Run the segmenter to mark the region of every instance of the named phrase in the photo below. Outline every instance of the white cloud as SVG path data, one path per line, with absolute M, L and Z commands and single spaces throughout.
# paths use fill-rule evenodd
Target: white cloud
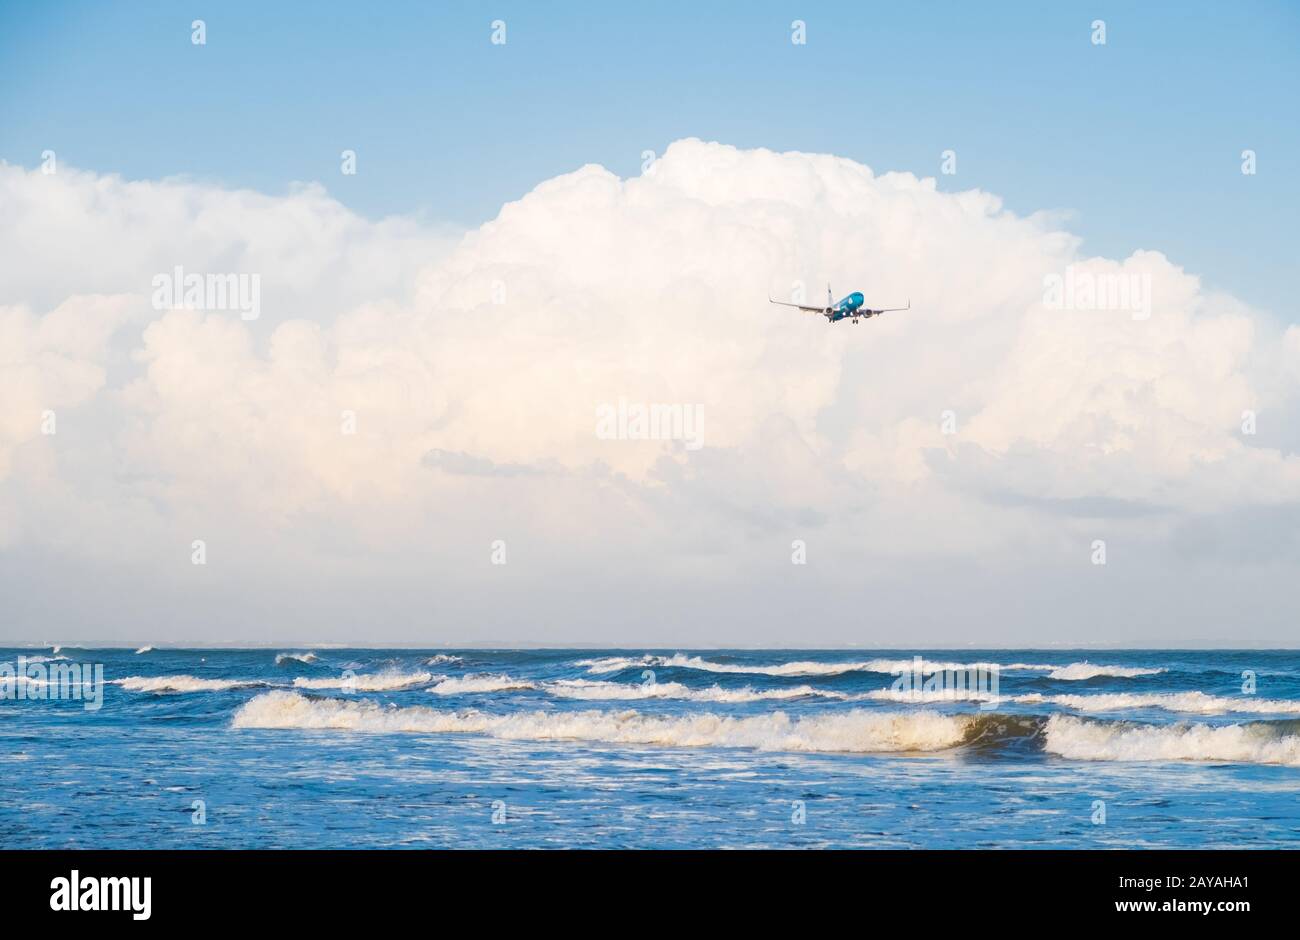
M 1207 295 L 1199 281 L 1153 250 L 1120 261 L 1080 258 L 1077 239 L 1039 218 L 1014 217 L 989 193 L 938 193 L 933 182 L 821 155 L 748 151 L 691 140 L 675 143 L 646 176 L 623 180 L 594 165 L 546 182 L 454 245 L 446 231 L 407 220 L 364 221 L 311 185 L 279 198 L 188 182 L 136 182 L 64 170 L 52 178 L 0 165 L 1 248 L 13 273 L 0 287 L 0 487 L 0 543 L 82 561 L 108 557 L 183 584 L 189 542 L 201 529 L 231 566 L 287 606 L 303 580 L 329 571 L 339 590 L 365 591 L 381 575 L 398 591 L 466 598 L 494 579 L 485 548 L 494 537 L 511 541 L 511 590 L 498 593 L 491 617 L 548 610 L 550 627 L 516 626 L 512 637 L 571 639 L 563 623 L 579 617 L 582 576 L 732 597 L 748 618 L 774 615 L 744 600 L 745 571 L 788 559 L 791 538 L 811 539 L 809 581 L 850 592 L 864 568 L 818 569 L 815 559 L 855 558 L 908 579 L 907 560 L 978 559 L 1011 578 L 1027 557 L 1066 559 L 1087 533 L 1061 515 L 1146 543 L 1148 557 L 1168 558 L 1169 524 L 1135 525 L 1134 515 L 1183 518 L 1298 500 L 1300 460 L 1240 432 L 1243 409 L 1281 421 L 1293 412 L 1300 340 L 1231 298 Z M 178 265 L 193 271 L 261 273 L 263 320 L 247 324 L 235 313 L 151 309 L 149 279 Z M 705 448 L 691 453 L 674 441 L 605 441 L 594 433 L 597 406 L 622 400 L 699 406 Z M 1044 278 L 1070 269 L 1149 278 L 1151 315 L 1045 307 Z M 818 299 L 827 280 L 878 305 L 913 307 L 852 327 L 766 304 L 799 280 Z M 56 437 L 37 434 L 42 409 L 60 411 Z M 654 625 L 632 610 L 627 635 Z M 941 432 L 942 412 L 953 412 L 956 434 Z M 355 414 L 356 434 L 341 433 L 345 413 Z M 550 593 L 566 577 L 571 600 Z

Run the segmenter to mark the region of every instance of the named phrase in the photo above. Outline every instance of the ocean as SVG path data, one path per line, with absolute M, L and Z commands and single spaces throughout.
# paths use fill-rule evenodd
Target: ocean
M 1300 841 L 1300 653 L 1292 651 L 743 650 L 46 649 L 0 649 L 0 848 L 1247 848 L 1295 848 Z

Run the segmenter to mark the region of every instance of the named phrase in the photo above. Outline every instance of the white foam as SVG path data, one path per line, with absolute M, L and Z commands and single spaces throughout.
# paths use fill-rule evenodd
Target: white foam
M 983 661 L 965 663 L 933 661 L 922 657 L 920 671 L 928 674 L 939 671 L 954 672 L 985 671 L 1049 671 L 1057 667 L 1047 664 L 1035 664 L 1016 662 L 1005 664 Z M 917 671 L 915 659 L 874 659 L 866 662 L 867 671 L 887 673 L 911 673 Z
M 286 662 L 294 661 L 306 664 L 313 663 L 318 661 L 318 657 L 313 652 L 297 653 L 284 652 L 277 654 L 275 660 L 276 665 L 280 665 Z
M 438 654 L 424 661 L 426 665 L 437 665 L 452 664 L 462 662 L 462 657 L 448 654 Z
M 758 716 L 729 717 L 706 713 L 675 717 L 645 715 L 635 711 L 527 712 L 493 715 L 475 711 L 451 712 L 420 706 L 384 708 L 368 700 L 313 699 L 294 692 L 276 691 L 256 696 L 237 711 L 231 725 L 236 728 L 319 729 L 383 732 L 444 733 L 476 733 L 509 740 L 582 740 L 607 743 L 692 747 L 728 747 L 780 751 L 872 753 L 940 750 L 960 743 L 972 720 L 966 716 L 948 716 L 927 712 L 894 713 L 857 710 L 794 719 L 779 711 Z
M 146 645 L 139 648 L 135 651 L 137 655 L 144 654 L 153 651 L 154 647 Z
M 17 673 L 16 674 L 0 676 L 0 690 L 7 690 L 2 695 L 6 693 L 11 684 L 15 689 L 19 686 L 29 686 L 35 689 L 41 689 L 51 687 L 64 687 L 94 685 L 94 679 L 74 679 L 69 676 L 62 676 L 54 678 L 46 678 Z
M 636 668 L 659 667 L 684 668 L 717 673 L 781 676 L 828 676 L 860 671 L 889 674 L 913 672 L 917 666 L 916 659 L 872 659 L 863 661 L 837 662 L 798 661 L 768 665 L 715 663 L 700 656 L 688 656 L 678 653 L 670 657 L 647 655 L 638 658 L 612 657 L 578 661 L 576 665 L 587 667 L 589 674 L 600 674 Z M 920 669 L 928 673 L 937 671 L 1010 670 L 1025 670 L 1048 671 L 1058 668 L 1050 665 L 1018 663 L 1002 664 L 987 662 L 965 663 L 931 661 L 921 658 Z
M 1248 713 L 1259 714 L 1300 714 L 1300 701 L 1257 699 L 1250 696 L 1229 697 L 1209 695 L 1198 691 L 1188 692 L 1136 694 L 1128 693 L 1103 693 L 1088 695 L 1046 695 L 1034 694 L 1018 696 L 1013 701 L 1028 704 L 1045 703 L 1058 705 L 1080 711 L 1108 711 L 1139 708 L 1155 708 L 1174 712 L 1204 714 Z
M 618 657 L 603 657 L 595 659 L 578 660 L 575 665 L 586 667 L 591 674 L 599 674 L 620 671 L 625 669 L 662 664 L 664 657 L 646 655 L 638 658 Z
M 1166 671 L 1161 668 L 1137 668 L 1117 666 L 1097 665 L 1085 661 L 1051 669 L 1048 678 L 1059 680 L 1084 680 L 1096 677 L 1136 677 L 1159 674 Z
M 471 693 L 481 693 L 522 690 L 536 689 L 535 683 L 503 675 L 469 674 L 463 677 L 439 677 L 439 682 L 427 691 L 441 695 L 451 695 Z
M 314 678 L 294 678 L 293 685 L 298 688 L 309 689 L 345 689 L 351 691 L 392 691 L 433 682 L 434 676 L 428 672 L 406 673 L 395 671 L 386 671 L 372 674 L 346 674 L 336 677 Z
M 197 692 L 222 691 L 237 688 L 262 686 L 268 684 L 260 680 L 240 679 L 212 679 L 183 675 L 156 677 L 126 677 L 110 681 L 129 691 L 140 692 L 178 692 L 182 693 Z
M 797 661 L 771 665 L 733 664 L 722 664 L 706 660 L 699 656 L 686 657 L 680 653 L 662 660 L 661 666 L 684 668 L 717 673 L 740 674 L 754 674 L 776 676 L 814 676 L 835 675 L 857 671 L 893 672 L 894 661 L 878 660 L 863 662 L 832 662 Z M 899 669 L 912 670 L 913 661 L 896 661 L 905 664 Z
M 580 700 L 631 700 L 664 698 L 723 703 L 738 703 L 767 700 L 784 700 L 807 697 L 848 698 L 842 693 L 817 689 L 806 685 L 781 689 L 759 690 L 748 687 L 729 689 L 716 685 L 703 689 L 692 689 L 678 682 L 626 683 L 578 680 L 559 680 L 545 684 L 545 690 L 554 696 Z
M 948 687 L 941 689 L 927 689 L 919 688 L 907 690 L 884 689 L 863 693 L 860 697 L 865 699 L 907 703 L 915 703 L 928 704 L 957 701 L 998 702 L 1003 701 L 1004 697 L 985 690 Z
M 1123 761 L 1222 761 L 1300 766 L 1300 737 L 1278 733 L 1266 723 L 1213 726 L 1202 724 L 1182 724 L 1170 726 L 1138 725 L 1083 719 L 1071 716 L 1053 715 L 1046 724 L 1045 750 L 1071 759 Z

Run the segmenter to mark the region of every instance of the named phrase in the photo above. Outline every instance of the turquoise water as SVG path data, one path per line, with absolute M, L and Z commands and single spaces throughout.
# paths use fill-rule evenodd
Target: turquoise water
M 1300 839 L 1300 654 L 1289 651 L 905 651 L 313 650 L 47 650 L 0 650 L 0 770 L 0 845 L 6 848 L 614 847 L 665 848 L 764 847 L 1295 847 Z M 917 654 L 925 657 L 916 690 L 897 685 Z M 95 704 L 96 666 L 102 667 L 102 700 Z M 28 680 L 8 678 L 23 657 Z

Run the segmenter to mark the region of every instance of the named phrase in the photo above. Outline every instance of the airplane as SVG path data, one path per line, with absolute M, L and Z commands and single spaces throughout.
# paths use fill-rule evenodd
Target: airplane
M 776 301 L 769 296 L 769 302 L 776 304 L 795 307 L 803 311 L 817 313 L 826 316 L 829 322 L 833 323 L 843 319 L 849 319 L 856 325 L 860 318 L 868 318 L 888 312 L 910 310 L 910 298 L 905 308 L 888 308 L 878 309 L 864 308 L 864 295 L 859 292 L 851 293 L 837 303 L 832 301 L 833 294 L 828 282 L 827 289 L 827 305 L 823 307 L 812 306 Z

